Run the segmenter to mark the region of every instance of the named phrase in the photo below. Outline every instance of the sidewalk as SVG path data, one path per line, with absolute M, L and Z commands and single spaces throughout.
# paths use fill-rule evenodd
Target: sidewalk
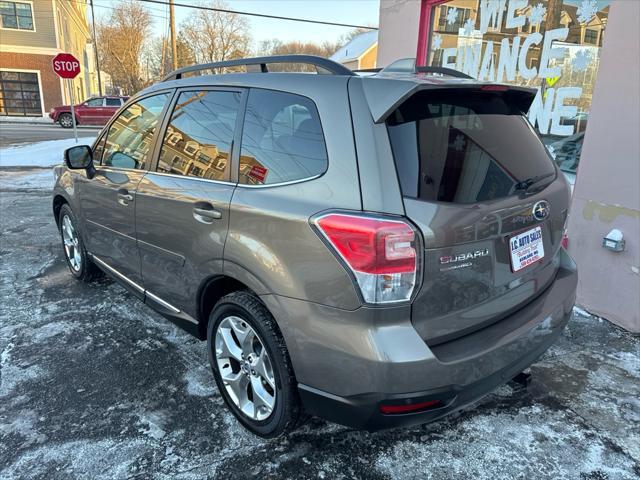
M 54 123 L 52 119 L 47 116 L 45 117 L 33 117 L 11 116 L 0 116 L 0 124 L 26 124 L 49 125 L 53 125 Z

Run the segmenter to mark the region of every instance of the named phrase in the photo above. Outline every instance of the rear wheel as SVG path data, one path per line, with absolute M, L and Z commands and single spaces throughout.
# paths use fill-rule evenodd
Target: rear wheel
M 72 117 L 70 113 L 61 113 L 59 117 L 58 121 L 60 125 L 64 128 L 72 128 L 73 124 L 73 120 Z
M 209 358 L 217 385 L 228 407 L 243 426 L 255 434 L 267 438 L 276 437 L 294 429 L 300 415 L 300 403 L 297 392 L 297 385 L 287 350 L 275 321 L 264 305 L 252 293 L 240 291 L 223 297 L 216 305 L 210 317 L 207 335 Z
M 58 223 L 62 241 L 66 261 L 70 271 L 77 279 L 88 282 L 102 275 L 102 273 L 91 261 L 86 251 L 80 234 L 78 228 L 77 220 L 70 207 L 65 204 L 60 210 Z

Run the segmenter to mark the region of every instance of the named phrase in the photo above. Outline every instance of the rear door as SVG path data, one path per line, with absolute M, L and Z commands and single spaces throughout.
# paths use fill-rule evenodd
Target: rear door
M 413 305 L 412 318 L 417 329 L 430 344 L 437 344 L 471 332 L 497 321 L 529 302 L 550 284 L 557 269 L 557 258 L 568 208 L 568 192 L 566 183 L 555 167 L 544 146 L 523 114 L 521 105 L 514 105 L 501 91 L 468 90 L 435 91 L 431 90 L 417 92 L 402 105 L 386 120 L 407 215 L 421 230 L 425 239 L 425 262 L 422 287 Z
M 170 92 L 164 92 L 145 97 L 128 106 L 109 127 L 105 135 L 97 144 L 94 152 L 96 173 L 92 178 L 84 177 L 80 184 L 80 201 L 88 250 L 95 256 L 100 264 L 116 270 L 117 274 L 139 286 L 141 286 L 140 263 L 136 241 L 135 222 L 136 188 L 149 167 L 151 157 L 150 152 L 153 145 L 158 125 L 169 102 Z
M 105 97 L 105 105 L 101 113 L 101 119 L 100 117 L 101 124 L 106 124 L 109 120 L 119 109 L 122 105 L 122 101 L 120 98 L 112 97 Z
M 178 91 L 163 133 L 156 169 L 145 176 L 138 187 L 136 214 L 137 235 L 142 265 L 142 275 L 147 294 L 174 313 L 182 311 L 196 318 L 195 295 L 204 277 L 222 273 L 222 259 L 229 222 L 229 205 L 237 180 L 232 174 L 231 164 L 237 161 L 234 145 L 240 145 L 235 137 L 243 106 L 245 92 L 239 89 L 193 88 Z

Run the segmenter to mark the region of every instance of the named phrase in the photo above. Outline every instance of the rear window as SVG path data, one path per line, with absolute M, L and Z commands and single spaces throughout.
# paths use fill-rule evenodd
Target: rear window
M 484 92 L 443 92 L 423 91 L 414 95 L 397 109 L 387 121 L 387 125 L 399 179 L 404 196 L 426 200 L 457 203 L 473 203 L 493 200 L 513 195 L 519 182 L 539 176 L 545 176 L 545 183 L 550 182 L 554 176 L 554 167 L 546 149 L 522 112 L 505 101 L 499 94 Z

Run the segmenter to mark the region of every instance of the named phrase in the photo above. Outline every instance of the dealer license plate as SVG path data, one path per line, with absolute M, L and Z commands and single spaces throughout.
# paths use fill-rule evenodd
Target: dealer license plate
M 511 264 L 513 272 L 519 271 L 541 260 L 544 256 L 544 251 L 541 226 L 538 226 L 534 228 L 511 237 L 509 242 L 510 246 Z

